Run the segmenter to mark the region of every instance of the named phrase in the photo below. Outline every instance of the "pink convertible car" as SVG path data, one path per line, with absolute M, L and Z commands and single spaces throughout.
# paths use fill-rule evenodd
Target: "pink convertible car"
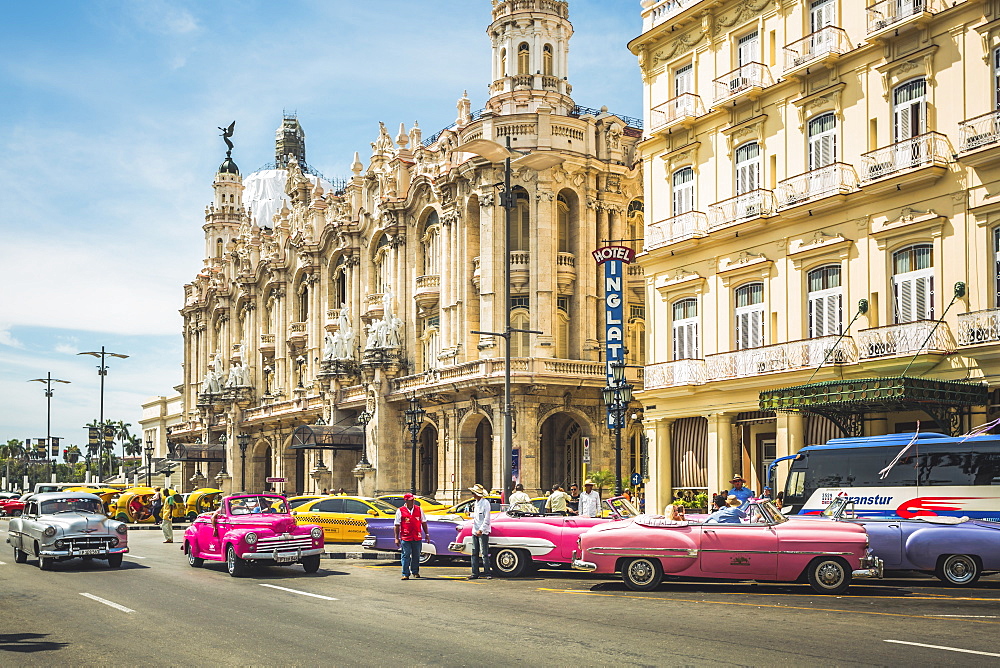
M 290 513 L 285 499 L 279 495 L 257 494 L 246 494 L 224 497 L 217 512 L 202 514 L 186 529 L 182 548 L 191 567 L 200 567 L 205 560 L 226 562 L 228 572 L 234 577 L 244 577 L 252 564 L 286 564 L 301 563 L 307 573 L 317 572 L 324 549 L 323 529 L 316 525 L 298 525 Z
M 574 569 L 610 574 L 620 572 L 626 585 L 632 590 L 647 591 L 656 588 L 666 574 L 698 578 L 789 582 L 805 579 L 817 593 L 838 594 L 846 590 L 854 576 L 882 577 L 882 561 L 870 553 L 867 535 L 862 527 L 853 524 L 788 519 L 768 501 L 751 502 L 748 519 L 737 524 L 674 522 L 662 517 L 645 515 L 621 522 L 595 527 L 580 536 Z

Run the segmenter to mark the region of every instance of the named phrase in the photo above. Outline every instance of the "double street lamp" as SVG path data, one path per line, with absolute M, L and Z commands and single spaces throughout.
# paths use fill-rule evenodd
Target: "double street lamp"
M 128 358 L 128 355 L 106 351 L 103 345 L 100 351 L 90 351 L 77 353 L 80 355 L 87 355 L 100 358 L 101 364 L 97 367 L 100 378 L 100 409 L 99 426 L 102 430 L 105 428 L 104 421 L 104 379 L 108 372 L 108 368 L 105 364 L 105 358 L 109 356 L 122 359 Z M 99 456 L 98 462 L 99 472 L 99 480 L 103 478 L 103 457 Z M 123 462 L 125 454 L 124 451 L 125 446 L 123 441 Z M 110 474 L 111 464 L 109 459 L 109 474 Z
M 612 375 L 611 381 L 602 391 L 603 400 L 607 408 L 609 422 L 615 430 L 615 489 L 616 495 L 622 495 L 622 469 L 621 432 L 624 425 L 626 411 L 633 398 L 632 394 L 633 386 L 625 381 L 625 360 L 617 360 L 610 364 Z
M 145 450 L 147 467 L 146 478 L 147 487 L 151 486 L 151 465 L 154 448 L 153 442 L 151 438 L 147 438 Z
M 371 465 L 367 455 L 367 426 L 373 418 L 373 414 L 365 408 L 356 418 L 357 423 L 362 427 L 362 454 L 359 466 L 363 468 L 369 468 Z
M 243 492 L 246 492 L 245 476 L 245 467 L 246 453 L 250 440 L 250 436 L 244 432 L 237 435 L 237 440 L 240 451 L 241 459 L 241 488 Z
M 487 139 L 476 139 L 458 146 L 455 151 L 475 154 L 491 162 L 504 164 L 504 180 L 502 186 L 501 204 L 505 211 L 505 219 L 503 253 L 504 261 L 504 329 L 502 333 L 482 331 L 475 331 L 471 333 L 497 336 L 505 339 L 504 363 L 503 432 L 502 481 L 503 499 L 509 499 L 512 486 L 513 414 L 511 384 L 511 337 L 514 332 L 542 334 L 535 330 L 514 329 L 511 324 L 510 255 L 512 216 L 517 201 L 511 186 L 512 167 L 541 171 L 564 162 L 564 158 L 552 152 L 525 153 L 511 149 L 511 136 L 506 136 L 506 146 Z
M 50 371 L 45 378 L 33 379 L 27 382 L 41 382 L 46 384 L 45 394 L 47 401 L 47 426 L 45 447 L 50 451 L 47 454 L 51 455 L 51 470 L 52 482 L 55 482 L 56 472 L 56 458 L 58 454 L 58 447 L 53 448 L 51 433 L 51 399 L 53 395 L 52 382 L 68 384 L 71 382 L 69 381 L 53 378 Z
M 405 422 L 411 434 L 411 479 L 410 492 L 416 495 L 416 472 L 417 442 L 418 434 L 421 428 L 426 412 L 421 406 L 415 395 L 409 400 L 409 407 L 405 412 Z

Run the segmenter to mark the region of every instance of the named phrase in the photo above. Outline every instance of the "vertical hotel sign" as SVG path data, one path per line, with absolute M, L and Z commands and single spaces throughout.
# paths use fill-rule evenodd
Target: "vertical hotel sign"
M 606 246 L 595 250 L 592 254 L 598 265 L 604 264 L 604 271 L 606 342 L 606 369 L 607 385 L 613 385 L 612 364 L 619 361 L 624 362 L 625 349 L 624 340 L 624 265 L 632 263 L 636 252 L 632 249 L 624 246 Z M 613 430 L 617 426 L 611 412 L 608 411 L 608 428 Z

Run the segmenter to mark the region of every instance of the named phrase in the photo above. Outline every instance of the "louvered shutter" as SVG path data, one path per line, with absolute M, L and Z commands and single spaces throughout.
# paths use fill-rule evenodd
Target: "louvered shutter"
M 759 156 L 759 145 L 755 142 L 743 146 L 737 149 L 736 162 L 736 194 L 740 195 L 749 192 L 758 188 L 760 163 Z
M 689 168 L 685 168 L 674 173 L 673 180 L 673 213 L 675 216 L 692 211 L 694 208 L 694 178 L 693 169 Z
M 685 93 L 694 93 L 693 82 L 693 65 L 689 64 L 676 69 L 674 83 L 674 95 L 679 96 Z
M 822 29 L 835 23 L 835 4 L 834 0 L 818 0 L 813 2 L 810 8 L 810 14 L 811 32 L 815 33 Z
M 754 31 L 738 39 L 737 48 L 738 66 L 741 67 L 750 63 L 759 61 L 759 48 L 758 32 Z

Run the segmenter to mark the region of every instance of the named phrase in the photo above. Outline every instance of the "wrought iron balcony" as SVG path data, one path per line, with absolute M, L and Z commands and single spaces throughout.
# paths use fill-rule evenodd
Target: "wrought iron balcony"
M 846 31 L 841 28 L 830 25 L 810 34 L 784 47 L 784 73 L 789 74 L 808 67 L 822 61 L 831 60 L 851 49 Z
M 994 308 L 958 315 L 958 345 L 965 346 L 1000 341 L 1000 308 Z
M 696 211 L 691 211 L 648 225 L 646 229 L 644 245 L 646 252 L 689 238 L 708 236 L 708 216 L 704 213 Z
M 715 105 L 744 96 L 753 97 L 761 90 L 773 84 L 773 80 L 767 66 L 760 63 L 754 62 L 742 66 L 718 78 L 713 81 L 715 92 L 713 103 Z
M 702 385 L 708 381 L 706 362 L 702 359 L 681 359 L 668 362 L 653 364 L 645 367 L 645 389 L 659 389 L 669 387 L 692 385 Z
M 962 160 L 979 165 L 979 161 L 972 160 L 969 154 L 974 152 L 978 155 L 989 153 L 990 155 L 983 156 L 989 160 L 995 158 L 1000 151 L 990 150 L 1000 148 L 1000 111 L 994 111 L 960 122 L 959 127 L 962 135 L 960 148 Z
M 655 133 L 679 124 L 684 125 L 688 124 L 706 113 L 701 97 L 692 93 L 684 93 L 652 108 L 650 120 L 650 132 Z
M 756 376 L 762 374 L 784 372 L 817 367 L 822 364 L 833 365 L 854 364 L 859 360 L 858 350 L 853 339 L 849 337 L 842 337 L 838 343 L 838 336 L 825 336 L 704 356 L 707 366 L 708 380 L 713 381 Z
M 945 135 L 935 132 L 929 132 L 861 155 L 863 165 L 861 179 L 864 184 L 931 166 L 946 167 L 950 160 L 953 152 L 949 140 Z
M 776 191 L 778 207 L 785 208 L 794 206 L 837 194 L 845 194 L 856 190 L 858 186 L 858 178 L 853 166 L 845 163 L 834 163 L 827 166 L 801 174 L 779 182 Z
M 950 329 L 946 323 L 929 320 L 919 320 L 911 322 L 878 327 L 861 330 L 857 336 L 857 343 L 861 359 L 868 359 L 908 355 L 918 353 L 950 354 L 955 351 L 956 345 Z
M 757 218 L 767 217 L 775 215 L 777 208 L 777 202 L 772 190 L 758 189 L 710 205 L 707 216 L 709 229 L 713 230 Z
M 926 20 L 934 13 L 940 10 L 940 0 L 882 0 L 867 7 L 867 31 L 869 37 L 900 28 L 911 23 L 919 23 Z

